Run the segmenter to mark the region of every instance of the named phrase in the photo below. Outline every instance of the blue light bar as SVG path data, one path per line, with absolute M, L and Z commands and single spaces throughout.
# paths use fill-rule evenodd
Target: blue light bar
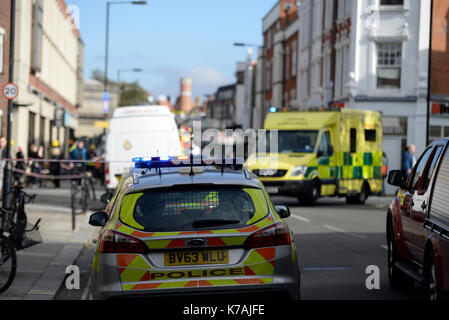
M 276 113 L 277 112 L 277 108 L 275 107 L 270 107 L 269 111 L 272 113 Z
M 243 167 L 244 159 L 237 158 L 229 159 L 215 159 L 193 158 L 193 162 L 191 163 L 190 159 L 185 157 L 173 157 L 163 156 L 165 157 L 160 157 L 146 158 L 142 157 L 132 158 L 136 168 L 140 168 L 141 169 L 146 168 L 150 169 L 159 168 L 170 168 L 193 167 L 216 166 L 239 166 Z

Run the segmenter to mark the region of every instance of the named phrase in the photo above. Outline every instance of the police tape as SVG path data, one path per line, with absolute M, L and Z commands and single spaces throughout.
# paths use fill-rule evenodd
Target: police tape
M 123 163 L 130 164 L 133 162 L 130 160 L 98 160 L 94 159 L 86 160 L 62 159 L 46 159 L 24 158 L 20 158 L 22 159 L 14 158 L 0 158 L 0 161 L 21 162 L 27 162 L 48 163 L 90 163 L 94 164 L 99 163 Z
M 60 175 L 54 176 L 56 175 L 41 174 L 32 172 L 28 172 L 24 170 L 13 168 L 13 172 L 22 174 L 22 175 L 34 177 L 41 179 L 54 180 L 64 180 L 81 179 L 86 177 L 87 176 L 81 175 Z

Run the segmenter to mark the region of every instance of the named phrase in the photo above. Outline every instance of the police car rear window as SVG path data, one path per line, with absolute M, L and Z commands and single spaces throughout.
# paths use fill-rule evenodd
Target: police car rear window
M 185 190 L 174 190 L 170 189 L 135 193 L 126 195 L 121 206 L 120 217 L 122 222 L 137 229 L 151 232 L 204 230 L 237 228 L 253 224 L 268 215 L 268 206 L 264 194 L 260 189 L 252 188 L 239 188 L 191 189 L 185 188 Z

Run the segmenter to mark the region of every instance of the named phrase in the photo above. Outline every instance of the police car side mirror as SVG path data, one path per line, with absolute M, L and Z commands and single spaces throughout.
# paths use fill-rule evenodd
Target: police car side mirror
M 100 201 L 106 204 L 108 204 L 112 198 L 113 196 L 113 194 L 109 192 L 108 192 L 104 194 L 103 194 L 100 199 Z
M 404 172 L 401 170 L 393 170 L 389 172 L 388 176 L 388 180 L 387 180 L 390 185 L 399 187 L 403 190 L 406 186 L 406 178 Z
M 89 224 L 92 226 L 98 227 L 102 227 L 105 226 L 108 220 L 108 216 L 107 213 L 103 212 L 96 212 L 91 215 L 89 219 Z
M 276 211 L 282 219 L 287 218 L 291 215 L 290 209 L 286 206 L 280 205 L 276 205 L 275 208 Z

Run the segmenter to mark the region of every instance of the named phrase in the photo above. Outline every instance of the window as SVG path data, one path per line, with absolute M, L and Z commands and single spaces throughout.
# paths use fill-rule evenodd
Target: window
M 329 154 L 330 136 L 329 131 L 327 131 L 323 133 L 322 138 L 320 144 L 319 151 L 325 156 L 330 156 Z
M 381 0 L 380 3 L 382 6 L 387 5 L 403 5 L 403 0 Z
M 385 89 L 400 88 L 401 77 L 402 51 L 402 43 L 377 43 L 377 87 Z
M 412 175 L 410 187 L 414 189 L 418 188 L 418 183 L 420 179 L 423 174 L 427 163 L 432 152 L 432 148 L 428 148 L 425 152 L 421 158 L 415 166 L 414 170 L 412 173 Z
M 357 134 L 357 130 L 355 128 L 351 128 L 350 131 L 350 153 L 356 153 L 357 139 L 356 141 Z
M 4 71 L 3 64 L 4 66 L 4 46 L 5 34 L 5 30 L 2 28 L 0 28 L 0 73 L 1 75 Z
M 365 141 L 370 142 L 375 142 L 376 140 L 376 130 L 365 130 Z
M 268 214 L 267 202 L 261 189 L 232 187 L 218 188 L 193 188 L 189 185 L 175 188 L 160 189 L 139 193 L 133 193 L 125 195 L 120 209 L 120 219 L 126 224 L 141 230 L 150 231 L 195 230 L 207 227 L 217 229 L 246 226 L 260 220 Z
M 434 154 L 432 162 L 426 174 L 424 179 L 422 179 L 420 188 L 420 192 L 426 192 L 430 184 L 430 181 L 433 175 L 434 171 L 436 167 L 436 164 L 439 158 L 442 151 L 442 146 L 438 146 Z
M 442 127 L 438 126 L 430 126 L 430 133 L 429 131 L 430 137 L 431 137 L 435 139 L 440 139 L 441 137 Z
M 447 149 L 443 157 L 436 174 L 429 211 L 430 211 L 430 219 L 437 222 L 443 226 L 449 227 L 449 210 L 447 210 L 447 198 L 449 186 L 449 152 Z
M 31 41 L 32 39 L 31 63 L 31 67 L 35 72 L 41 70 L 42 36 L 43 32 L 42 23 L 42 13 L 43 15 L 42 6 L 42 0 L 33 0 L 32 5 L 32 34 Z

